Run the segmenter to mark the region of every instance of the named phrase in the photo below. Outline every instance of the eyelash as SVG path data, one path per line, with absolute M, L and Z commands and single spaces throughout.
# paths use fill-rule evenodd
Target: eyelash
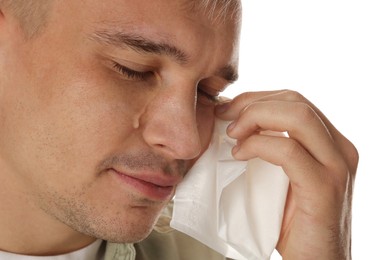
M 129 68 L 119 64 L 115 62 L 113 62 L 113 68 L 127 78 L 133 80 L 139 80 L 141 81 L 146 80 L 150 77 L 154 75 L 154 73 L 150 71 L 142 72 L 133 70 Z
M 141 81 L 146 80 L 150 77 L 154 75 L 154 73 L 150 71 L 142 72 L 136 71 L 124 66 L 119 64 L 120 63 L 113 62 L 113 68 L 127 78 L 133 80 L 139 80 Z M 197 91 L 199 95 L 200 95 L 204 96 L 207 100 L 214 103 L 217 102 L 218 96 L 215 96 L 208 93 L 199 87 L 198 87 Z

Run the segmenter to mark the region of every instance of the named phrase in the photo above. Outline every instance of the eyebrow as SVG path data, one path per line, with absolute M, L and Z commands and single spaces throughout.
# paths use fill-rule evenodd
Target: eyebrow
M 137 34 L 131 33 L 125 33 L 117 31 L 111 31 L 104 30 L 100 31 L 95 31 L 91 38 L 103 44 L 116 46 L 125 49 L 130 48 L 137 52 L 146 54 L 150 54 L 165 55 L 174 59 L 178 64 L 184 65 L 188 63 L 190 58 L 188 54 L 184 51 L 173 45 L 165 42 L 157 42 L 153 40 L 149 39 Z M 218 75 L 220 76 L 230 83 L 232 83 L 238 79 L 238 75 L 237 70 L 233 65 L 227 65 L 218 71 Z
M 91 37 L 100 43 L 112 45 L 122 48 L 130 48 L 138 52 L 142 53 L 164 55 L 168 56 L 172 58 L 177 62 L 181 64 L 185 64 L 188 63 L 189 57 L 185 52 L 170 44 L 162 42 L 156 42 L 139 35 L 131 33 L 126 33 L 115 31 L 112 32 L 108 31 L 96 31 Z
M 233 83 L 238 80 L 239 77 L 238 74 L 236 67 L 232 65 L 226 65 L 219 71 L 218 75 L 219 75 L 223 78 L 230 83 Z

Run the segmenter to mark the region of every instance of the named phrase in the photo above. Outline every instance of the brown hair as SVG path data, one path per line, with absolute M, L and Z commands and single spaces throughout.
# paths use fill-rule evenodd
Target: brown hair
M 229 16 L 232 18 L 236 18 L 236 22 L 240 22 L 241 18 L 241 0 L 188 0 L 185 5 L 189 10 L 196 12 L 201 12 L 205 14 L 210 20 L 222 22 Z
M 38 33 L 46 22 L 50 5 L 54 1 L 50 0 L 0 0 L 0 10 L 9 10 L 15 17 L 28 38 L 32 37 Z M 185 2 L 186 8 L 188 8 L 192 11 L 201 11 L 211 19 L 215 21 L 223 21 L 228 15 L 231 16 L 240 17 L 241 5 L 241 0 L 189 0 Z M 237 19 L 238 23 L 241 19 Z

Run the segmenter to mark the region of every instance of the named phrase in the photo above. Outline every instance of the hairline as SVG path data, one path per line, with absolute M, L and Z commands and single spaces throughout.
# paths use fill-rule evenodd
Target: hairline
M 52 5 L 53 0 L 0 0 L 0 5 L 1 9 L 7 9 L 14 17 L 18 22 L 21 28 L 24 33 L 26 39 L 32 38 L 40 32 L 45 26 L 47 22 L 50 11 L 51 3 Z
M 26 38 L 31 38 L 38 34 L 45 27 L 50 11 L 50 7 L 53 0 L 0 0 L 0 8 L 7 8 L 12 11 L 14 15 L 19 21 L 21 27 L 25 33 Z M 201 12 L 209 18 L 213 22 L 223 22 L 230 16 L 229 18 L 233 18 L 239 23 L 241 19 L 240 17 L 241 11 L 241 0 L 184 0 L 184 8 L 189 11 L 194 12 Z
M 234 20 L 238 23 L 242 22 L 241 21 L 241 11 L 242 7 L 241 4 L 241 0 L 187 0 L 184 4 L 184 8 L 191 12 L 200 12 L 213 22 L 224 22 L 229 18 Z

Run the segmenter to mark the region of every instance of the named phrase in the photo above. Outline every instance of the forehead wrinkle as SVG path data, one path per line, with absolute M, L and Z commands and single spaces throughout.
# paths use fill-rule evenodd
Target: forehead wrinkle
M 122 32 L 114 30 L 101 30 L 93 33 L 92 38 L 97 41 L 103 44 L 116 46 L 125 49 L 129 48 L 140 53 L 146 54 L 150 54 L 165 55 L 170 57 L 180 64 L 186 64 L 190 61 L 189 55 L 178 47 L 170 43 L 162 41 L 157 41 L 153 39 L 150 39 L 138 33 L 131 32 L 127 33 Z

